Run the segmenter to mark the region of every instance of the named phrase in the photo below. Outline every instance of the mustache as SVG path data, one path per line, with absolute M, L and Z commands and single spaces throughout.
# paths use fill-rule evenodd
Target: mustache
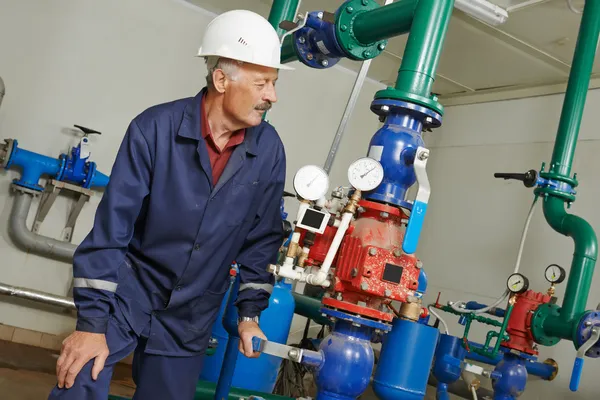
M 264 103 L 259 105 L 255 107 L 256 110 L 260 110 L 267 111 L 271 109 L 272 107 L 272 103 L 270 102 L 266 102 Z

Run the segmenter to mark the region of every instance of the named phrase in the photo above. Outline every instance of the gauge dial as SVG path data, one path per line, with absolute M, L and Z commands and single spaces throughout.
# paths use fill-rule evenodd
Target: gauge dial
M 382 166 L 379 161 L 369 157 L 365 157 L 357 160 L 351 164 L 348 170 L 348 178 L 351 185 L 355 188 L 362 191 L 369 191 L 375 189 L 382 182 L 384 175 L 384 171 Z
M 556 264 L 551 264 L 546 268 L 545 273 L 545 278 L 551 283 L 559 283 L 563 282 L 566 276 L 566 272 L 563 268 Z
M 320 167 L 313 165 L 307 165 L 298 170 L 294 178 L 294 188 L 300 197 L 307 200 L 314 201 L 318 200 L 326 194 L 329 188 L 329 179 L 327 173 Z
M 529 282 L 527 278 L 523 275 L 518 273 L 515 273 L 508 277 L 507 284 L 508 290 L 513 293 L 518 294 L 523 293 L 528 290 L 529 286 Z

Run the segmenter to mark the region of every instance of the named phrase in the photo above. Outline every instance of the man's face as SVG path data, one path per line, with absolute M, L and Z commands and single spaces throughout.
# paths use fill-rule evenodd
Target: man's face
M 248 126 L 256 126 L 260 124 L 264 114 L 277 100 L 275 88 L 275 84 L 278 78 L 278 70 L 276 69 L 245 63 L 239 66 L 239 71 L 236 75 L 235 80 L 228 80 L 223 103 L 224 111 L 241 124 Z

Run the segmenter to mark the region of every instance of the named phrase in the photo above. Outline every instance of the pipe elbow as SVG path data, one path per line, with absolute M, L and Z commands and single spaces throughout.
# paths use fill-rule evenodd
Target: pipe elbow
M 575 254 L 581 256 L 589 258 L 595 261 L 597 258 L 598 248 L 597 237 L 591 225 L 581 217 L 567 213 L 565 209 L 564 200 L 553 197 L 548 197 L 544 203 L 544 215 L 549 225 L 556 231 L 573 239 L 575 247 Z

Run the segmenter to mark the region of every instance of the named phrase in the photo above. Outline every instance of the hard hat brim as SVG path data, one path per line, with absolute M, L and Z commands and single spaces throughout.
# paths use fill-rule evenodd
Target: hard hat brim
M 282 70 L 287 70 L 292 71 L 296 69 L 294 68 L 280 63 L 274 64 L 260 63 L 244 60 L 238 60 L 234 58 L 221 55 L 218 54 L 206 53 L 199 52 L 196 56 L 197 57 L 219 57 L 228 58 L 243 62 L 266 67 Z

